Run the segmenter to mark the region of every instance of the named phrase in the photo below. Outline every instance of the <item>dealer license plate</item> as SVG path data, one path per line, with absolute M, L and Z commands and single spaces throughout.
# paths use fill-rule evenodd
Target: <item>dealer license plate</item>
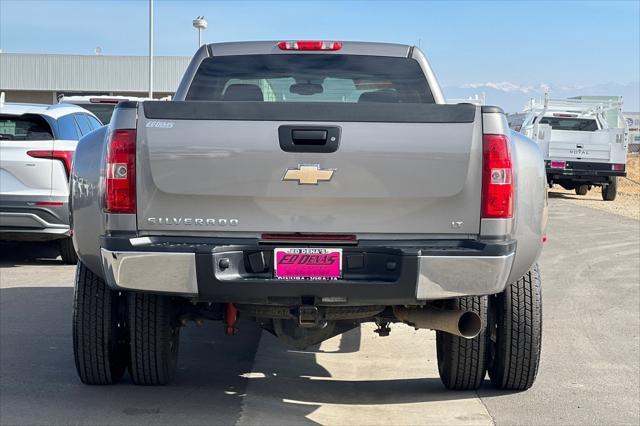
M 290 280 L 336 280 L 342 277 L 342 249 L 338 248 L 276 248 L 274 253 L 275 265 L 275 276 L 277 279 Z

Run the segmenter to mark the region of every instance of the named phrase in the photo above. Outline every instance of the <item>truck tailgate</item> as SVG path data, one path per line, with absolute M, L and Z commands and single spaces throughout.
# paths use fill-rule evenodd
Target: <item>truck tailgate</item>
M 611 134 L 608 130 L 592 131 L 580 131 L 552 130 L 549 145 L 549 158 L 561 158 L 600 161 L 609 162 L 611 154 Z M 613 141 L 615 143 L 615 136 Z
M 480 226 L 482 134 L 480 112 L 470 105 L 436 105 L 420 106 L 440 117 L 448 115 L 454 118 L 408 122 L 306 121 L 285 121 L 254 119 L 239 120 L 224 114 L 206 120 L 206 115 L 198 114 L 192 118 L 180 112 L 189 102 L 146 103 L 139 108 L 137 166 L 138 229 L 143 233 L 166 232 L 194 235 L 214 235 L 223 232 L 298 232 L 421 235 L 478 235 Z M 280 126 L 340 127 L 339 146 L 335 152 L 285 152 L 280 146 L 279 131 Z M 318 170 L 333 170 L 331 179 L 312 184 L 284 181 L 283 177 L 288 169 L 296 170 L 305 165 L 318 166 Z

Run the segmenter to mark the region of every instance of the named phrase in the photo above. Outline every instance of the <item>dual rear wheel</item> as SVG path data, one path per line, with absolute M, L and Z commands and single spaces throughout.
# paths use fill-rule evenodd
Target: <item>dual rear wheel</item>
M 617 193 L 617 185 L 618 181 L 616 176 L 612 176 L 607 182 L 602 184 L 602 188 L 601 193 L 604 201 L 614 201 L 616 197 Z M 587 194 L 589 189 L 589 185 L 583 184 L 585 185 L 579 185 L 575 187 L 575 193 L 582 196 Z
M 447 301 L 447 309 L 471 310 L 476 312 L 487 326 L 476 338 L 468 339 L 441 332 L 436 332 L 438 367 L 442 382 L 448 389 L 463 390 L 475 390 L 481 386 L 487 372 L 493 385 L 501 389 L 510 390 L 526 390 L 532 386 L 536 376 L 540 359 L 542 332 L 542 315 L 541 282 L 538 266 L 534 265 L 523 277 L 507 286 L 504 292 L 491 296 L 458 298 Z
M 608 184 L 602 186 L 602 197 L 604 201 L 614 201 L 616 197 L 617 193 L 617 187 L 618 181 L 616 176 L 611 177 Z
M 103 280 L 79 261 L 76 273 L 73 319 L 73 343 L 76 368 L 82 383 L 94 385 L 107 385 L 119 381 L 128 369 L 133 382 L 140 385 L 161 385 L 169 383 L 176 374 L 180 326 L 172 321 L 172 299 L 166 296 L 138 293 L 124 293 L 110 289 Z M 487 326 L 476 338 L 467 339 L 442 332 L 436 332 L 438 369 L 445 388 L 459 390 L 474 390 L 481 386 L 487 371 L 492 383 L 500 389 L 525 390 L 532 386 L 536 376 L 540 359 L 542 331 L 542 311 L 540 274 L 536 265 L 517 281 L 508 285 L 504 292 L 494 296 L 464 297 L 446 301 L 446 308 L 475 311 Z
M 585 185 L 580 185 L 575 187 L 575 193 L 578 195 L 584 196 L 585 195 L 588 193 L 589 187 L 588 185 L 584 184 Z
M 88 269 L 83 263 L 79 262 L 77 267 L 74 298 L 73 327 L 73 343 L 76 368 L 82 383 L 94 385 L 107 385 L 119 381 L 128 369 L 133 382 L 140 385 L 161 385 L 169 383 L 173 379 L 176 370 L 179 341 L 179 327 L 171 321 L 171 297 L 137 293 L 126 293 L 111 290 L 103 280 Z

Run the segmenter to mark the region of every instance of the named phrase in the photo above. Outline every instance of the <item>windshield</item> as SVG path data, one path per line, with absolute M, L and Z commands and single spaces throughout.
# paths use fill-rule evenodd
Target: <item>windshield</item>
M 20 116 L 4 115 L 0 115 L 0 140 L 16 140 L 21 141 L 50 140 L 54 138 L 50 127 L 46 120 L 39 116 L 35 115 L 24 115 Z
M 329 102 L 348 103 L 367 102 L 390 103 L 435 103 L 423 72 L 416 60 L 407 58 L 355 55 L 297 54 L 278 54 L 274 55 L 245 55 L 205 58 L 196 73 L 185 100 L 216 101 L 292 102 Z
M 554 117 L 544 117 L 540 120 L 540 124 L 549 124 L 553 130 L 584 131 L 594 131 L 598 130 L 597 123 L 595 119 L 568 118 Z

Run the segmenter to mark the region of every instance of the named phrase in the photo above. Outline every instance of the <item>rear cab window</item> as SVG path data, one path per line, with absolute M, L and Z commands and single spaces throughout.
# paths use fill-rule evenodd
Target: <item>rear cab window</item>
M 196 73 L 186 97 L 186 101 L 235 101 L 289 103 L 301 102 L 310 103 L 390 103 L 431 104 L 436 103 L 423 72 L 417 61 L 411 58 L 355 55 L 295 54 L 263 54 L 213 57 L 204 59 Z
M 544 117 L 540 120 L 540 124 L 547 124 L 551 126 L 553 130 L 582 131 L 588 131 L 590 132 L 599 130 L 595 119 L 576 118 L 556 117 Z
M 4 114 L 0 114 L 0 141 L 26 141 L 49 140 L 53 140 L 53 133 L 51 127 L 43 117 L 37 115 L 29 114 L 18 116 Z
M 96 115 L 102 123 L 107 124 L 110 122 L 112 114 L 115 108 L 116 104 L 114 103 L 89 103 L 87 104 L 78 104 L 78 105 Z

